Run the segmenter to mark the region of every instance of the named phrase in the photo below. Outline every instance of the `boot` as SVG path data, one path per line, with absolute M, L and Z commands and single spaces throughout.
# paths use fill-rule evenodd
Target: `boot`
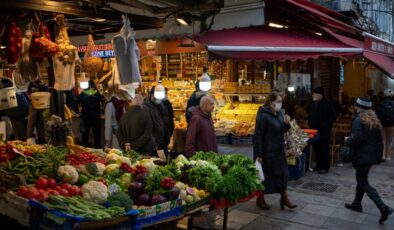
M 379 195 L 375 189 L 373 187 L 368 194 L 368 195 L 372 201 L 373 201 L 380 211 L 381 213 L 381 218 L 379 219 L 379 223 L 382 224 L 383 224 L 383 222 L 387 220 L 388 216 L 392 214 L 393 213 L 393 209 L 386 205 L 384 203 L 379 196 Z
M 269 210 L 270 208 L 267 203 L 266 203 L 264 198 L 264 194 L 262 194 L 256 198 L 256 206 L 264 210 Z
M 360 212 L 362 212 L 362 207 L 361 203 L 358 202 L 354 202 L 350 204 L 346 203 L 345 206 L 345 208 L 355 211 Z
M 294 204 L 289 201 L 287 192 L 285 189 L 285 191 L 281 193 L 281 198 L 280 202 L 281 210 L 284 210 L 285 206 L 289 208 L 289 209 L 293 209 L 297 207 L 298 206 Z
M 362 212 L 362 207 L 361 203 L 364 195 L 364 190 L 362 188 L 358 187 L 356 187 L 356 193 L 354 201 L 351 204 L 347 203 L 345 204 L 345 208 L 353 210 L 358 212 Z

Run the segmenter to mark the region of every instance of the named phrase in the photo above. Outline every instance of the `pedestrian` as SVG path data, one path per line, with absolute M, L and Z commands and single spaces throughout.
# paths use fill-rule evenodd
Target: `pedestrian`
M 119 127 L 117 133 L 119 144 L 122 149 L 126 149 L 126 144 L 130 144 L 130 148 L 138 153 L 150 155 L 152 154 L 154 147 L 152 132 L 152 122 L 148 111 L 143 106 L 144 102 L 144 98 L 140 94 L 136 94 L 132 101 L 132 105 L 130 109 L 122 116 L 119 123 Z
M 101 110 L 104 98 L 98 91 L 95 84 L 92 80 L 89 80 L 89 84 L 88 88 L 83 90 L 77 98 L 77 104 L 80 104 L 82 108 L 81 114 L 81 118 L 80 122 L 82 122 L 81 128 L 82 128 L 81 132 L 82 136 L 82 142 L 83 146 L 88 147 L 88 142 L 90 130 L 91 129 L 93 130 L 94 142 L 94 148 L 101 148 Z
M 389 160 L 391 159 L 390 155 L 392 140 L 393 142 L 394 130 L 394 102 L 392 98 L 393 96 L 393 90 L 387 88 L 384 92 L 383 97 L 377 109 L 376 108 L 376 113 L 383 127 L 382 131 L 384 148 L 383 155 L 383 160 Z
M 165 109 L 166 109 L 168 116 L 166 117 L 167 119 L 167 121 L 165 121 L 165 131 L 166 129 L 165 135 L 165 139 L 164 137 L 165 143 L 165 147 L 164 151 L 167 156 L 168 154 L 168 146 L 169 144 L 174 131 L 175 126 L 174 121 L 174 114 L 172 104 L 168 99 L 168 89 L 169 88 L 165 87 L 165 97 L 163 100 L 163 104 Z
M 200 105 L 194 108 L 192 112 L 192 117 L 190 121 L 186 136 L 185 152 L 187 156 L 192 156 L 196 152 L 200 151 L 209 152 L 209 151 L 218 152 L 218 147 L 215 134 L 212 117 L 212 113 L 214 109 L 214 105 L 215 101 L 211 96 L 203 96 L 200 101 Z
M 155 98 L 154 93 L 156 87 L 152 87 L 150 91 L 149 96 L 145 102 L 144 105 L 148 112 L 152 121 L 152 132 L 155 144 L 158 150 L 163 150 L 164 152 L 168 149 L 166 145 L 166 133 L 168 133 L 168 124 L 169 116 L 168 112 L 163 104 L 162 99 Z M 155 149 L 153 155 L 157 155 L 157 151 Z
M 346 144 L 350 147 L 353 155 L 353 159 L 352 163 L 356 170 L 356 180 L 357 182 L 355 198 L 352 204 L 345 204 L 345 207 L 355 211 L 362 212 L 362 207 L 361 203 L 365 192 L 379 209 L 381 213 L 381 216 L 379 222 L 381 225 L 387 219 L 389 215 L 393 213 L 393 209 L 384 204 L 375 188 L 372 187 L 368 182 L 368 176 L 372 165 L 380 163 L 381 161 L 383 149 L 381 129 L 382 131 L 382 126 L 376 114 L 372 109 L 373 102 L 368 97 L 361 97 L 356 100 L 356 108 L 357 114 L 352 123 L 352 132 L 350 137 L 346 140 Z
M 319 174 L 326 174 L 330 167 L 330 140 L 332 125 L 335 121 L 337 116 L 334 108 L 331 102 L 326 99 L 324 95 L 324 87 L 318 87 L 313 90 L 312 99 L 313 97 L 313 102 L 309 105 L 308 114 L 308 124 L 310 129 L 314 129 L 318 130 L 319 140 L 313 144 L 316 154 L 316 165 L 317 165 L 315 170 L 319 172 Z
M 282 107 L 282 97 L 278 91 L 273 91 L 269 96 L 266 104 L 262 107 L 260 107 L 256 118 L 256 123 L 254 139 L 254 156 L 258 162 L 261 162 L 265 178 L 264 184 L 265 188 L 264 194 L 268 194 L 277 193 L 281 194 L 280 205 L 282 210 L 286 207 L 293 209 L 298 206 L 289 201 L 287 192 L 288 172 L 287 158 L 284 149 L 284 133 L 290 129 L 289 120 L 290 120 L 288 116 L 285 118 L 281 111 Z M 257 206 L 263 209 L 269 209 L 269 207 L 266 203 L 263 194 L 256 199 Z
M 105 140 L 105 147 L 112 148 L 118 148 L 120 147 L 116 136 L 117 131 L 119 127 L 119 123 L 122 116 L 125 112 L 126 101 L 122 100 L 117 96 L 113 93 L 107 102 L 105 108 L 105 121 L 104 130 L 105 136 L 104 134 Z

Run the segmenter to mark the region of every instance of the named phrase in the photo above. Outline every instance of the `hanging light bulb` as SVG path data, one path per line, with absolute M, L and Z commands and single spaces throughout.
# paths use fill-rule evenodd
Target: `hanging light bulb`
M 211 80 L 208 74 L 206 73 L 208 72 L 204 72 L 201 78 L 200 79 L 199 86 L 200 90 L 205 91 L 209 91 L 211 88 Z
M 79 82 L 80 86 L 81 89 L 85 89 L 89 88 L 89 80 L 86 76 L 86 74 L 87 73 L 83 72 L 81 74 L 80 84 Z
M 159 81 L 159 84 L 155 86 L 154 93 L 154 98 L 157 99 L 161 100 L 165 98 L 165 89 L 163 85 L 162 86 L 161 81 Z

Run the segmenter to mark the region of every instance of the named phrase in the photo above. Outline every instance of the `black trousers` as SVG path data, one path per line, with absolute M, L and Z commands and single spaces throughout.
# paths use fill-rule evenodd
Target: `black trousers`
M 329 150 L 330 144 L 330 135 L 322 135 L 320 138 L 320 140 L 316 142 L 313 146 L 315 150 L 316 154 L 316 168 L 318 171 L 321 170 L 326 170 L 328 171 L 330 167 L 330 148 Z
M 365 166 L 355 166 L 356 170 L 356 182 L 357 180 L 356 194 L 354 202 L 357 203 L 361 204 L 361 202 L 365 193 L 368 195 L 368 196 L 375 204 L 380 210 L 384 209 L 386 205 L 384 204 L 379 195 L 376 189 L 371 186 L 368 181 L 368 177 L 370 169 L 372 165 L 367 165 Z
M 101 148 L 101 123 L 100 119 L 96 119 L 92 118 L 93 119 L 83 119 L 83 123 L 82 142 L 83 146 L 88 147 L 88 142 L 90 131 L 91 128 L 93 130 L 94 142 L 94 148 Z

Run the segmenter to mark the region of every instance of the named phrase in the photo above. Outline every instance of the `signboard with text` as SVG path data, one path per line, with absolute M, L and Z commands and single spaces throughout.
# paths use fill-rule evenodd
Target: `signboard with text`
M 380 39 L 367 35 L 365 35 L 364 42 L 365 49 L 368 50 L 380 53 L 386 55 L 394 56 L 394 44 L 384 40 Z

